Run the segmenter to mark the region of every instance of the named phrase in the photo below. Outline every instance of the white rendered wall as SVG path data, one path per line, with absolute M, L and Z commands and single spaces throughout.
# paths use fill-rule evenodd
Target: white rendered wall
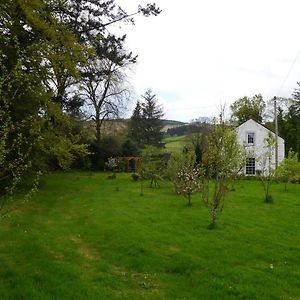
M 275 139 L 275 134 L 263 126 L 251 119 L 236 128 L 237 138 L 239 143 L 244 146 L 247 151 L 251 153 L 250 157 L 255 157 L 256 163 L 256 170 L 260 170 L 263 158 L 267 152 L 267 148 L 265 148 L 265 141 L 270 131 Z M 278 164 L 284 159 L 284 140 L 280 137 L 278 137 Z M 247 139 L 249 133 L 254 133 L 254 144 L 249 146 Z M 271 167 L 274 168 L 275 166 L 275 148 L 272 155 Z M 244 171 L 245 173 L 245 168 Z

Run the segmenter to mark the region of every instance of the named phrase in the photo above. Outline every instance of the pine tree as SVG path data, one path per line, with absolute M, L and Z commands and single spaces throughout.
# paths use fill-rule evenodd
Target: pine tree
M 143 101 L 138 101 L 135 108 L 132 116 L 129 123 L 128 130 L 128 137 L 139 144 L 140 146 L 149 145 L 156 146 L 160 146 L 163 136 L 162 130 L 163 126 L 162 119 L 161 119 L 164 115 L 163 110 L 161 106 L 157 104 L 157 99 L 150 89 L 148 89 L 143 96 Z
M 143 126 L 142 113 L 142 109 L 141 105 L 139 101 L 137 101 L 136 105 L 131 118 L 130 119 L 128 127 L 128 137 L 138 144 L 142 144 L 142 134 L 141 136 Z
M 158 146 L 161 144 L 163 136 L 162 130 L 163 126 L 162 117 L 165 115 L 161 106 L 157 104 L 157 100 L 156 95 L 152 93 L 152 92 L 149 88 L 142 97 L 144 98 L 144 102 L 141 104 L 142 108 L 142 119 L 143 123 L 142 130 L 142 140 L 144 144 Z

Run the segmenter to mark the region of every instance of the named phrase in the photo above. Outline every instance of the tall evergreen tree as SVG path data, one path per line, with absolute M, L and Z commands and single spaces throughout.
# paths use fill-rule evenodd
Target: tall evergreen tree
M 142 109 L 141 105 L 139 101 L 137 101 L 135 108 L 129 122 L 128 127 L 128 137 L 134 141 L 138 144 L 142 144 L 142 130 L 143 126 L 142 113 Z
M 153 94 L 151 89 L 148 89 L 143 96 L 144 100 L 142 104 L 142 109 L 143 131 L 143 140 L 145 144 L 153 145 L 156 146 L 160 145 L 163 137 L 162 128 L 163 128 L 162 117 L 165 115 L 161 106 L 157 104 L 157 99 L 155 94 Z
M 157 100 L 156 95 L 152 93 L 151 89 L 148 89 L 143 96 L 142 94 L 143 99 L 140 103 L 138 100 L 129 124 L 129 137 L 130 137 L 141 145 L 147 145 L 160 146 L 162 141 L 163 135 L 162 130 L 163 126 L 162 117 L 165 115 L 161 106 L 157 104 Z

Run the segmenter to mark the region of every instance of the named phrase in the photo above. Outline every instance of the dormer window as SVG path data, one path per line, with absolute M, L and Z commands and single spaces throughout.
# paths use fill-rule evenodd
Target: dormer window
M 254 143 L 254 132 L 250 132 L 248 133 L 247 134 L 247 142 L 248 144 L 253 145 Z

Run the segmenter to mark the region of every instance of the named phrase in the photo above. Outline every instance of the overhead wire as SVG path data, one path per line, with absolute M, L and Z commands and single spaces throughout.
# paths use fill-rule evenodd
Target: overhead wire
M 284 79 L 277 93 L 278 97 L 287 80 L 290 75 L 292 70 L 293 70 L 294 66 L 296 63 L 300 54 L 300 47 L 299 49 L 296 56 L 295 57 L 291 65 L 289 70 L 288 70 L 287 74 Z

